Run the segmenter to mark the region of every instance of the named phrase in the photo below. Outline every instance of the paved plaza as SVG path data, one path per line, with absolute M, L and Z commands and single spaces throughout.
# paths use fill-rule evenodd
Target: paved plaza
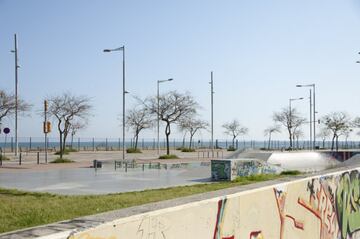
M 126 157 L 129 162 L 133 162 L 138 166 L 134 168 L 131 164 L 126 170 L 124 166 L 115 170 L 115 161 L 121 161 L 122 154 L 118 151 L 105 152 L 76 152 L 64 157 L 75 161 L 74 163 L 58 164 L 44 163 L 44 155 L 40 153 L 40 164 L 37 164 L 37 153 L 35 152 L 22 154 L 22 163 L 20 166 L 18 160 L 12 156 L 10 161 L 4 161 L 2 167 L 0 167 L 0 187 L 9 188 L 13 188 L 30 191 L 46 192 L 62 194 L 101 194 L 134 191 L 183 185 L 188 185 L 210 181 L 210 162 L 211 158 L 207 157 L 208 153 L 204 151 L 189 153 L 176 152 L 180 159 L 166 160 L 162 160 L 156 159 L 156 152 L 150 150 L 140 154 L 127 154 Z M 93 160 L 98 160 L 102 162 L 102 168 L 95 170 L 93 167 Z M 224 157 L 229 154 L 225 150 L 215 154 Z M 49 162 L 58 156 L 49 153 Z

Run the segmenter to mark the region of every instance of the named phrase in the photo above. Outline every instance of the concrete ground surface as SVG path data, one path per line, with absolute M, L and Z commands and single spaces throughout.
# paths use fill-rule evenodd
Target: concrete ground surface
M 61 163 L 63 164 L 44 163 L 44 154 L 39 154 L 40 164 L 37 164 L 37 152 L 26 153 L 22 153 L 22 164 L 19 166 L 19 159 L 12 156 L 10 161 L 4 161 L 0 169 L 0 187 L 9 188 L 13 188 L 30 191 L 57 193 L 58 194 L 101 194 L 134 191 L 149 189 L 154 188 L 159 188 L 208 182 L 211 174 L 210 169 L 211 152 L 205 151 L 200 151 L 189 153 L 185 153 L 178 151 L 170 152 L 177 155 L 180 159 L 162 160 L 157 159 L 157 150 L 144 150 L 143 153 L 133 154 L 126 154 L 126 159 L 130 162 L 136 162 L 138 166 L 137 168 L 119 168 L 115 170 L 114 160 L 121 161 L 122 157 L 122 151 L 100 151 L 94 152 L 84 151 L 71 153 L 63 157 L 74 161 L 74 163 Z M 103 162 L 103 167 L 96 170 L 92 167 L 94 159 Z M 224 157 L 230 154 L 226 151 L 216 151 L 214 156 Z M 48 155 L 48 163 L 59 156 L 52 153 Z M 157 168 L 160 162 L 161 169 Z

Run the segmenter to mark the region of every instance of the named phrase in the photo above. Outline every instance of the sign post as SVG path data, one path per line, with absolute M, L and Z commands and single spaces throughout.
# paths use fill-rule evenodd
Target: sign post
M 3 131 L 5 134 L 5 139 L 4 154 L 3 155 L 5 156 L 6 149 L 7 143 L 7 136 L 10 132 L 10 129 L 6 127 L 6 128 L 3 129 Z

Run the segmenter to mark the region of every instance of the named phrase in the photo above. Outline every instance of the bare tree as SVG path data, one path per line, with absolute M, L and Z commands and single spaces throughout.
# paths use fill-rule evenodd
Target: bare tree
M 331 131 L 328 128 L 324 127 L 323 128 L 322 127 L 317 135 L 317 137 L 321 138 L 322 140 L 322 148 L 325 148 L 325 142 L 327 138 L 331 135 Z
M 2 119 L 6 117 L 10 117 L 15 114 L 16 106 L 16 102 L 15 95 L 6 93 L 5 91 L 0 89 L 0 132 L 1 130 L 1 125 Z M 23 113 L 30 110 L 32 106 L 29 104 L 20 99 L 18 99 L 18 111 Z
M 322 119 L 326 128 L 332 132 L 332 143 L 331 150 L 335 149 L 334 148 L 334 143 L 336 143 L 336 151 L 338 151 L 338 140 L 339 136 L 343 134 L 348 130 L 351 128 L 352 123 L 350 118 L 346 113 L 342 112 L 333 112 L 324 116 Z
M 151 115 L 148 109 L 142 105 L 141 105 L 127 111 L 126 120 L 126 126 L 128 130 L 132 130 L 134 133 L 134 139 L 135 143 L 134 148 L 136 152 L 137 149 L 139 133 L 144 129 L 150 128 L 153 126 L 154 120 L 151 116 Z
M 270 126 L 264 130 L 264 134 L 265 136 L 269 136 L 268 141 L 268 150 L 270 149 L 271 139 L 272 134 L 275 133 L 280 133 L 281 131 L 280 126 L 278 125 L 272 125 L 274 126 Z
M 159 100 L 156 96 L 149 98 L 144 102 L 146 106 L 150 113 L 155 114 L 162 121 L 166 124 L 165 130 L 167 151 L 167 155 L 171 154 L 170 153 L 169 146 L 169 136 L 171 133 L 171 125 L 179 122 L 183 119 L 189 117 L 194 114 L 195 114 L 198 107 L 198 104 L 189 93 L 182 94 L 175 91 L 172 91 L 165 94 L 159 96 Z M 158 105 L 158 100 L 159 102 L 159 108 Z
M 295 139 L 296 141 L 296 149 L 299 149 L 299 139 L 304 136 L 304 132 L 299 128 L 295 128 L 297 129 L 293 132 L 293 141 L 295 145 Z
M 273 115 L 273 119 L 276 123 L 280 123 L 281 124 L 287 129 L 289 137 L 289 148 L 292 149 L 293 147 L 293 137 L 294 132 L 306 122 L 306 119 L 300 116 L 300 115 L 296 109 L 297 108 L 292 108 L 290 113 L 289 108 L 284 108 L 279 112 L 275 112 Z
M 92 106 L 89 104 L 90 100 L 87 96 L 76 96 L 69 93 L 65 93 L 58 96 L 54 96 L 49 99 L 50 106 L 49 107 L 49 112 L 57 121 L 57 128 L 59 133 L 60 153 L 60 158 L 62 158 L 65 150 L 66 141 L 67 137 L 70 132 L 72 123 L 75 122 L 81 122 L 88 119 Z
M 235 119 L 230 122 L 223 124 L 222 127 L 225 128 L 225 132 L 224 133 L 229 135 L 232 136 L 232 147 L 235 148 L 235 145 L 234 145 L 236 137 L 240 135 L 244 135 L 248 133 L 248 128 L 246 127 L 241 126 L 241 125 L 237 119 Z
M 189 143 L 189 149 L 193 148 L 192 147 L 192 143 L 193 137 L 195 134 L 197 132 L 202 129 L 206 129 L 208 127 L 208 123 L 207 122 L 200 119 L 197 119 L 193 117 L 189 117 L 187 118 L 183 118 L 179 123 L 179 129 L 182 131 L 189 132 L 190 136 Z
M 82 122 L 74 122 L 70 124 L 71 140 L 71 149 L 73 146 L 73 141 L 74 137 L 79 130 L 84 129 L 87 125 L 87 121 L 85 120 Z

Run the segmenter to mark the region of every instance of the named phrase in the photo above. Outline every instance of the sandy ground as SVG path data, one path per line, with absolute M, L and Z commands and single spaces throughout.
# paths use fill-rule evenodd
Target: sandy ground
M 78 152 L 73 152 L 63 157 L 74 161 L 74 163 L 63 163 L 61 164 L 45 163 L 45 155 L 43 152 L 39 153 L 39 164 L 37 164 L 37 152 L 26 152 L 21 154 L 21 165 L 19 165 L 19 157 L 15 157 L 14 154 L 8 153 L 5 155 L 10 158 L 10 161 L 3 161 L 2 166 L 0 166 L 0 172 L 19 172 L 44 171 L 57 169 L 76 168 L 91 167 L 94 160 L 107 161 L 122 160 L 122 151 L 82 151 Z M 189 162 L 200 161 L 204 162 L 209 161 L 214 158 L 223 158 L 230 154 L 230 153 L 224 150 L 218 150 L 214 152 L 214 157 L 211 157 L 212 155 L 210 151 L 204 150 L 199 150 L 195 152 L 184 153 L 184 152 L 173 150 L 169 153 L 176 154 L 180 159 L 162 160 L 158 159 L 157 150 L 143 150 L 143 153 L 131 154 L 125 154 L 126 160 L 130 161 L 134 160 L 138 163 L 160 162 L 164 163 L 166 162 L 170 163 Z M 48 162 L 50 162 L 58 157 L 58 155 L 54 155 L 54 153 L 48 153 Z M 166 153 L 165 151 L 161 151 L 161 155 Z

